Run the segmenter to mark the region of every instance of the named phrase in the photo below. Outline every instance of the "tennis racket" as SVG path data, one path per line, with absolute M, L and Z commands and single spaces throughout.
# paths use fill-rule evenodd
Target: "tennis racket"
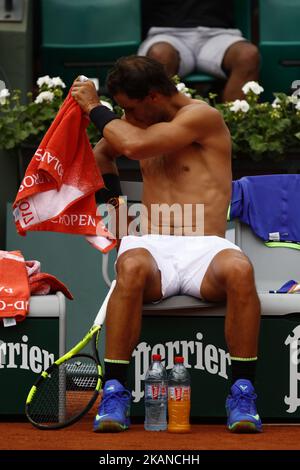
M 26 402 L 25 411 L 27 417 L 32 424 L 40 429 L 58 429 L 66 427 L 76 422 L 89 411 L 97 399 L 102 386 L 102 369 L 99 358 L 98 351 L 98 341 L 101 328 L 105 319 L 108 301 L 115 286 L 116 281 L 114 280 L 106 297 L 97 315 L 93 325 L 83 339 L 64 355 L 55 361 L 50 367 L 43 371 L 29 392 Z M 92 346 L 92 355 L 81 351 L 91 342 Z

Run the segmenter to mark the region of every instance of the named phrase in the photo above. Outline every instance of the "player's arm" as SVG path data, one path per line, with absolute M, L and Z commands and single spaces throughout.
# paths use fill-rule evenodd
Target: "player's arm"
M 102 138 L 96 145 L 93 150 L 95 158 L 104 182 L 105 187 L 101 189 L 97 192 L 97 202 L 105 203 L 108 202 L 116 204 L 115 198 L 117 198 L 122 194 L 118 170 L 116 163 L 116 159 L 121 155 L 113 149 L 106 139 Z
M 116 163 L 116 159 L 121 155 L 114 150 L 112 146 L 102 137 L 93 149 L 93 151 L 97 165 L 102 175 L 108 173 L 119 175 L 118 170 Z
M 185 147 L 191 143 L 196 141 L 201 143 L 212 135 L 216 135 L 220 129 L 224 131 L 225 126 L 224 122 L 219 112 L 215 109 L 207 105 L 197 105 L 189 106 L 186 110 L 182 110 L 172 121 L 155 124 L 145 129 L 135 126 L 126 121 L 119 119 L 114 113 L 104 106 L 100 106 L 93 82 L 82 82 L 75 81 L 72 88 L 72 94 L 84 111 L 88 114 L 103 136 L 117 154 L 121 154 L 133 159 L 139 160 L 157 156 L 166 153 L 170 153 Z
M 98 191 L 96 197 L 97 203 L 107 203 L 115 207 L 115 228 L 113 232 L 117 240 L 116 248 L 118 250 L 124 231 L 124 227 L 122 227 L 122 232 L 120 232 L 119 221 L 120 221 L 119 212 L 119 208 L 124 202 L 124 198 L 118 196 L 122 196 L 122 194 L 118 169 L 116 163 L 116 159 L 120 156 L 118 152 L 117 153 L 103 137 L 93 149 L 96 160 L 104 181 L 105 187 Z M 126 210 L 127 224 L 127 228 L 133 218 L 128 215 Z M 124 214 L 122 219 L 124 221 Z
M 179 150 L 196 141 L 201 143 L 205 141 L 213 135 L 216 135 L 218 131 L 224 130 L 224 122 L 219 112 L 213 108 L 205 105 L 201 106 L 190 106 L 189 109 L 183 111 L 170 122 L 165 122 L 152 125 L 146 129 L 142 129 L 124 121 L 114 119 L 105 125 L 103 131 L 106 140 L 118 151 L 130 158 L 139 160 L 173 152 Z

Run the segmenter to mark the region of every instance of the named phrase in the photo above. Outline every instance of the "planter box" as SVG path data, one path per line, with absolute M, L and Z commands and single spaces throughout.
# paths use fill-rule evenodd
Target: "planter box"
M 250 159 L 242 158 L 232 159 L 232 167 L 233 179 L 238 179 L 244 176 L 251 176 L 267 174 L 284 174 L 288 173 L 293 174 L 300 172 L 300 149 L 298 153 L 291 153 L 287 155 L 285 159 L 278 161 L 273 160 L 270 158 L 266 158 L 259 161 L 255 161 Z
M 283 159 L 279 161 L 276 161 L 270 158 L 265 158 L 259 161 L 255 161 L 249 158 L 243 157 L 239 157 L 232 160 L 232 169 L 233 179 L 238 179 L 244 176 L 251 176 L 267 174 L 273 174 L 300 173 L 300 148 L 298 152 L 293 152 L 289 154 Z M 130 160 L 125 157 L 120 157 L 117 161 L 121 180 L 136 181 L 142 181 L 141 174 L 139 167 L 139 162 L 135 160 Z M 19 179 L 21 181 L 25 173 L 27 167 L 37 147 L 37 145 L 26 144 L 18 149 L 18 157 Z

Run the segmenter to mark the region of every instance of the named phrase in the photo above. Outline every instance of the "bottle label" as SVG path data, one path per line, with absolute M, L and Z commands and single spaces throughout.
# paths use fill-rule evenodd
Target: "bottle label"
M 146 399 L 159 400 L 166 397 L 167 391 L 167 387 L 165 383 L 161 383 L 156 384 L 146 384 L 145 389 L 145 395 Z
M 179 401 L 183 401 L 190 400 L 190 386 L 169 386 L 168 391 L 169 389 L 169 398 L 170 400 Z

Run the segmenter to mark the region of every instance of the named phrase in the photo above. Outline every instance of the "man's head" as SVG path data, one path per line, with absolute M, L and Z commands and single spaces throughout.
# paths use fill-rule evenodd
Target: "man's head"
M 117 102 L 125 111 L 127 117 L 135 119 L 148 124 L 152 122 L 158 121 L 163 118 L 163 109 L 161 109 L 161 99 L 170 98 L 178 93 L 175 85 L 166 73 L 164 67 L 156 61 L 147 57 L 141 56 L 130 56 L 128 57 L 123 57 L 117 60 L 114 67 L 109 74 L 107 80 L 107 86 L 109 91 Z

